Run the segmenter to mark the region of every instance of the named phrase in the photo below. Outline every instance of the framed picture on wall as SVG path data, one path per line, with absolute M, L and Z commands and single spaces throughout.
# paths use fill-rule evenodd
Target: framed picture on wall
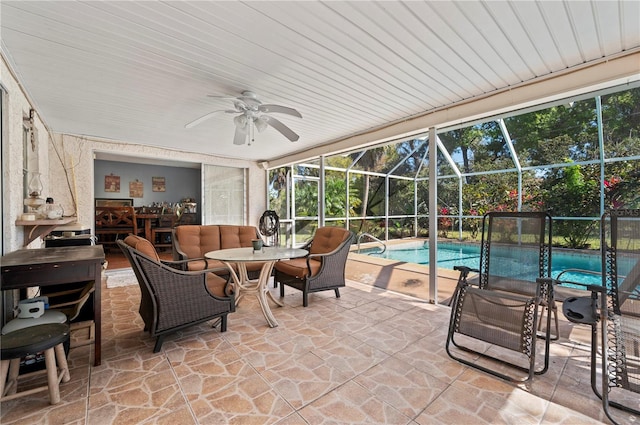
M 110 175 L 106 175 L 105 178 L 104 191 L 107 192 L 120 192 L 120 176 L 116 176 L 112 174 Z
M 124 206 L 133 206 L 133 199 L 129 198 L 95 198 L 95 207 L 102 207 L 113 206 L 117 207 Z
M 152 191 L 155 192 L 165 192 L 166 188 L 165 177 L 152 177 Z
M 144 193 L 143 186 L 143 182 L 137 180 L 129 182 L 129 196 L 133 198 L 142 198 Z

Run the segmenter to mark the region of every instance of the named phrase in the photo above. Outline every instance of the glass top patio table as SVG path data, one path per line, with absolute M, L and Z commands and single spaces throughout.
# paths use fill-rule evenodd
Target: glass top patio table
M 244 248 L 233 248 L 207 252 L 204 257 L 227 262 L 232 262 L 275 261 L 303 257 L 309 254 L 307 250 L 295 248 L 269 247 L 263 247 L 261 250 L 255 251 L 250 247 Z
M 207 252 L 204 256 L 207 258 L 221 261 L 225 263 L 233 279 L 237 305 L 244 294 L 249 293 L 256 295 L 266 320 L 270 327 L 279 326 L 271 310 L 267 298 L 268 296 L 277 306 L 283 307 L 282 303 L 274 298 L 272 294 L 268 289 L 268 281 L 272 273 L 273 266 L 277 261 L 303 257 L 309 254 L 307 250 L 295 248 L 267 247 L 254 251 L 252 247 L 245 248 L 233 248 Z M 259 279 L 248 279 L 247 264 L 251 262 L 262 262 Z

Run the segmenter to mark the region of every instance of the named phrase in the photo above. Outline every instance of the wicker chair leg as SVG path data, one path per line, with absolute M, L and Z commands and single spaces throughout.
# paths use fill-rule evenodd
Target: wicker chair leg
M 336 288 L 334 289 L 336 297 L 336 298 L 340 298 L 340 293 L 338 288 Z
M 225 314 L 221 316 L 220 328 L 220 332 L 226 332 L 227 328 L 227 314 Z
M 303 290 L 303 307 L 307 307 L 308 305 L 308 294 L 307 292 Z
M 280 297 L 284 297 L 284 286 L 285 286 L 281 281 L 280 283 Z
M 164 335 L 162 335 L 157 337 L 153 352 L 155 353 L 159 352 L 164 341 Z

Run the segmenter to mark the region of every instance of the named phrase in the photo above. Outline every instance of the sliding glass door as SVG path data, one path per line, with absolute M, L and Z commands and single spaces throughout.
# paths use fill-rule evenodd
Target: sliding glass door
M 235 168 L 203 164 L 203 224 L 221 224 L 242 225 L 246 224 L 246 169 L 242 168 Z

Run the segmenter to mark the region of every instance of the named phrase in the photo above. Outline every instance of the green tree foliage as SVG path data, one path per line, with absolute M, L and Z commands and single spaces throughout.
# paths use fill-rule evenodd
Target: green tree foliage
M 586 177 L 581 165 L 573 165 L 562 169 L 559 177 L 554 180 L 555 184 L 550 184 L 550 189 L 546 191 L 547 205 L 552 206 L 551 211 L 554 216 L 567 217 L 593 217 L 599 214 L 599 205 L 597 201 L 599 196 L 599 186 L 597 181 Z M 589 239 L 595 226 L 595 221 L 589 220 L 556 220 L 554 233 L 563 237 L 569 248 L 583 248 Z

